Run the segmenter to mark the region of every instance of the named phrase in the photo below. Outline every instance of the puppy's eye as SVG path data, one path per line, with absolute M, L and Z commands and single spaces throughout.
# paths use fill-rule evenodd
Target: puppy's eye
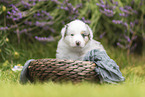
M 71 36 L 74 36 L 74 34 L 71 34 Z
M 82 34 L 80 34 L 84 37 L 88 35 Z

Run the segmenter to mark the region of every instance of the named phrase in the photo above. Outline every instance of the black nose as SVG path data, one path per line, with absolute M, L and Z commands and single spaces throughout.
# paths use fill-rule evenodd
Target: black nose
M 80 41 L 76 41 L 76 45 L 79 46 L 80 45 Z

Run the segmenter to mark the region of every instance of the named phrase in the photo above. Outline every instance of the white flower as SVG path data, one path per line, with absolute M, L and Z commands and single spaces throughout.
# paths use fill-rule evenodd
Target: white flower
M 15 65 L 12 69 L 12 71 L 21 71 L 23 68 L 23 66 L 19 66 Z

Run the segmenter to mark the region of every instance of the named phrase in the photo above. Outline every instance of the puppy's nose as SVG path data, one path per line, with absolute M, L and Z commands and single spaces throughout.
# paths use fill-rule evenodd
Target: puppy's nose
M 81 42 L 80 41 L 76 41 L 76 45 L 79 46 Z

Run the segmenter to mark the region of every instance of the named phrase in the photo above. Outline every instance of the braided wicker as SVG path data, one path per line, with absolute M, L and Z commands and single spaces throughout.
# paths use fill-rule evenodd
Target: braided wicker
M 39 60 L 31 61 L 31 62 L 28 67 L 28 70 L 29 76 L 31 79 L 31 81 L 35 81 L 38 80 L 42 82 L 45 81 L 52 80 L 50 81 L 60 82 L 65 81 L 80 82 L 85 80 L 88 81 L 93 81 L 98 82 L 99 80 L 96 74 L 95 70 L 94 70 L 96 65 L 92 62 L 88 61 L 76 61 L 68 60 L 52 59 L 37 59 Z

